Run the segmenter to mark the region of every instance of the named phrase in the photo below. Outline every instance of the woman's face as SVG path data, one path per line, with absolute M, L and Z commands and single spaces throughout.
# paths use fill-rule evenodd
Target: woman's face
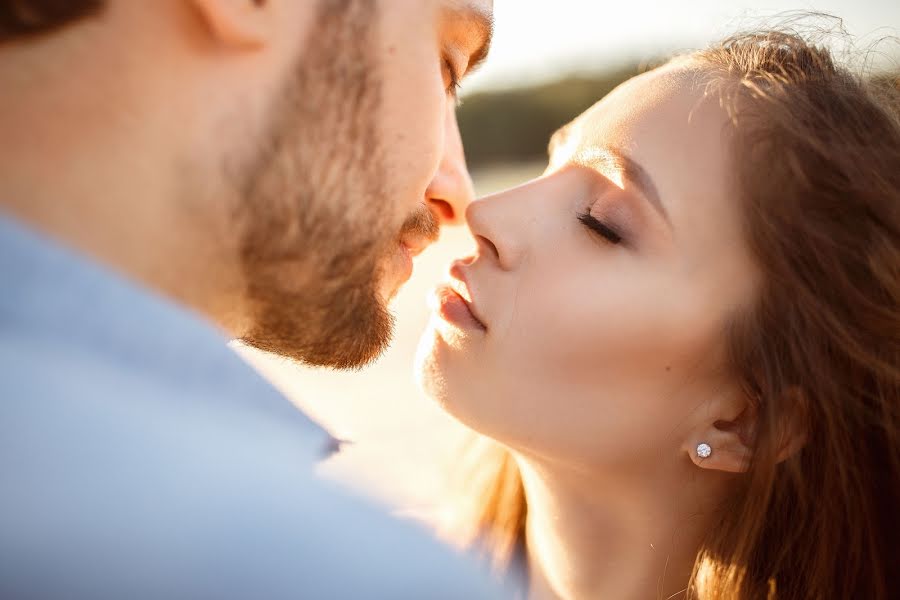
M 630 80 L 552 137 L 550 165 L 542 177 L 520 187 L 474 202 L 466 216 L 479 247 L 476 256 L 454 263 L 449 288 L 438 288 L 433 319 L 420 347 L 421 373 L 425 390 L 463 423 L 522 452 L 589 465 L 664 465 L 666 456 L 676 457 L 684 443 L 682 425 L 714 395 L 735 393 L 724 367 L 725 328 L 731 315 L 751 302 L 757 279 L 742 238 L 738 203 L 730 179 L 727 117 L 715 98 L 704 98 L 703 87 L 690 72 L 671 65 Z

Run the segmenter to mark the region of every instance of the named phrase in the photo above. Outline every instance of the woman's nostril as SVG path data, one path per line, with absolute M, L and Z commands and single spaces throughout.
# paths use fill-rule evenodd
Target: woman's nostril
M 495 260 L 499 262 L 500 258 L 498 249 L 494 243 L 489 239 L 480 235 L 475 235 L 478 246 L 479 253 L 490 255 Z

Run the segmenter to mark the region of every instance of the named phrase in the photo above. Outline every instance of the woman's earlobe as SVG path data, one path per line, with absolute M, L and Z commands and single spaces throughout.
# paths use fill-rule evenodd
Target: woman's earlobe
M 696 466 L 704 469 L 735 473 L 747 472 L 749 466 L 756 434 L 757 414 L 756 405 L 741 393 L 736 392 L 729 394 L 722 394 L 705 405 L 700 420 L 695 423 L 683 449 Z
M 700 441 L 690 451 L 691 460 L 699 468 L 735 473 L 742 473 L 748 470 L 752 453 L 751 449 L 738 440 L 726 438 L 728 436 L 716 435 L 711 437 L 706 441 Z
M 269 3 L 258 0 L 188 0 L 193 6 L 210 34 L 219 44 L 242 49 L 255 49 L 267 45 L 270 34 L 271 20 Z

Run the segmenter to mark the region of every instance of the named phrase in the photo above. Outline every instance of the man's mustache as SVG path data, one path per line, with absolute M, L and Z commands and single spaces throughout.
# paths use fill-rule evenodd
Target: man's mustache
M 433 242 L 438 239 L 440 231 L 440 226 L 438 218 L 428 206 L 422 205 L 408 217 L 401 228 L 400 235 L 400 239 L 405 239 L 414 238 L 424 244 Z

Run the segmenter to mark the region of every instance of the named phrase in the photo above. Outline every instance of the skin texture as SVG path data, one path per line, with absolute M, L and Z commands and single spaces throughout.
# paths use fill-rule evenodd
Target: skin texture
M 379 3 L 363 0 L 233 2 L 226 0 L 165 0 L 151 4 L 111 1 L 102 13 L 54 33 L 6 45 L 0 53 L 0 130 L 6 142 L 0 150 L 0 199 L 3 209 L 206 316 L 234 337 L 303 362 L 340 367 L 357 367 L 373 359 L 388 345 L 393 323 L 386 304 L 410 274 L 411 258 L 437 237 L 439 225 L 459 222 L 473 195 L 456 123 L 451 81 L 463 77 L 486 52 L 491 0 L 400 0 Z
M 529 509 L 527 526 L 533 597 L 592 598 L 648 598 L 679 593 L 686 585 L 700 539 L 712 511 L 727 495 L 732 477 L 747 466 L 748 403 L 726 370 L 724 354 L 725 328 L 733 314 L 752 303 L 758 275 L 742 241 L 740 215 L 730 179 L 727 117 L 715 98 L 705 98 L 703 82 L 688 68 L 674 64 L 629 81 L 553 137 L 550 165 L 542 178 L 471 204 L 466 217 L 478 244 L 478 254 L 457 263 L 454 272 L 465 281 L 471 309 L 487 328 L 456 325 L 436 314 L 420 348 L 422 383 L 429 394 L 460 421 L 510 447 L 521 468 Z M 586 212 L 615 232 L 604 237 L 578 221 Z M 694 452 L 700 441 L 713 446 L 713 456 L 700 460 Z M 609 147 L 640 165 L 645 176 L 623 159 L 610 159 Z

